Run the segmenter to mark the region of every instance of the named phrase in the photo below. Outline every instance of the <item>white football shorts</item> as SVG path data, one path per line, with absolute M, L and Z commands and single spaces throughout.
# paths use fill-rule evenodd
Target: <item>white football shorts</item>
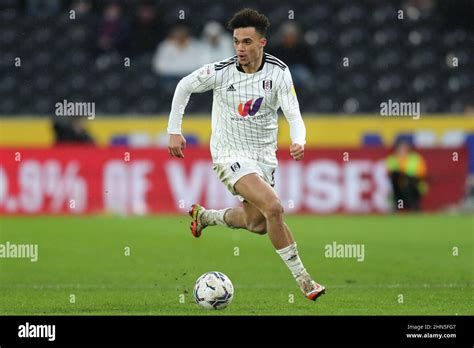
M 242 197 L 235 191 L 234 186 L 239 179 L 246 175 L 253 173 L 257 174 L 272 187 L 274 186 L 274 176 L 276 165 L 272 164 L 267 164 L 257 161 L 249 159 L 242 159 L 234 162 L 220 163 L 213 163 L 213 169 L 216 173 L 219 179 L 227 188 L 232 194 L 238 197 L 240 201 L 244 201 L 244 198 Z

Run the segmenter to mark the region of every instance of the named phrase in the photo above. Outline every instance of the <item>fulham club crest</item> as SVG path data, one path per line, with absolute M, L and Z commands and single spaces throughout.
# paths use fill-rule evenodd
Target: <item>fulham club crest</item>
M 263 89 L 266 91 L 270 91 L 272 88 L 272 80 L 263 80 Z

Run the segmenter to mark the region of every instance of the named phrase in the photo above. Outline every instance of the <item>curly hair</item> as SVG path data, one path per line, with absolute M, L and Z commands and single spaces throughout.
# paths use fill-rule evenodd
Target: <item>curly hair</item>
M 228 29 L 233 30 L 237 28 L 254 27 L 259 34 L 263 37 L 266 35 L 267 30 L 270 25 L 268 18 L 264 15 L 253 9 L 246 8 L 234 14 L 234 15 L 230 20 L 228 24 Z

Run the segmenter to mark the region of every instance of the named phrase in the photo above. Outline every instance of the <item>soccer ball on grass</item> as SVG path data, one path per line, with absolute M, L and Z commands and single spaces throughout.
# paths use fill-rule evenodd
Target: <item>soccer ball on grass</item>
M 233 285 L 229 278 L 224 274 L 220 272 L 207 272 L 197 279 L 194 289 L 194 298 L 196 303 L 207 309 L 213 309 L 217 310 L 226 308 L 232 301 L 234 294 L 234 290 Z

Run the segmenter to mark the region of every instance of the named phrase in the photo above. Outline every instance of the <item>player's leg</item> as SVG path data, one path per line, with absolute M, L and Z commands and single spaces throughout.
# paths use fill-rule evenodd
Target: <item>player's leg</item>
M 293 243 L 293 239 L 290 230 L 284 227 L 283 216 L 283 208 L 280 201 L 273 188 L 260 177 L 256 174 L 249 174 L 237 181 L 234 187 L 237 192 L 248 202 L 257 208 L 265 218 L 266 222 L 266 230 L 272 243 L 277 250 L 287 247 Z
M 260 211 L 259 209 L 249 202 L 243 201 L 243 208 L 234 208 L 228 209 L 224 216 L 224 219 L 227 225 L 233 228 L 244 228 L 251 232 L 258 234 L 263 235 L 267 234 L 266 220 L 264 215 Z M 292 238 L 291 232 L 287 224 L 283 222 L 286 233 Z
M 257 234 L 266 234 L 266 219 L 258 209 L 253 205 L 244 201 L 242 207 L 228 208 L 220 210 L 205 209 L 201 206 L 197 204 L 193 205 L 190 214 L 193 218 L 191 229 L 196 238 L 200 236 L 202 229 L 208 226 L 220 225 L 232 228 L 242 228 Z
M 260 211 L 259 209 L 249 202 L 243 201 L 243 208 L 232 208 L 227 210 L 224 216 L 224 220 L 229 227 L 236 228 L 244 228 L 251 232 L 261 235 L 267 234 L 266 220 L 264 215 Z M 292 238 L 290 229 L 286 223 L 284 223 L 284 227 L 287 234 L 289 234 Z
M 213 168 L 221 181 L 225 184 L 231 193 L 238 194 L 246 200 L 243 208 L 229 208 L 221 210 L 207 210 L 197 204 L 193 205 L 190 214 L 192 218 L 191 231 L 195 237 L 200 237 L 202 229 L 210 225 L 221 225 L 236 228 L 244 228 L 260 234 L 268 233 L 271 240 L 277 252 L 288 266 L 304 294 L 313 301 L 320 295 L 324 293 L 325 288 L 313 281 L 305 269 L 298 255 L 296 244 L 288 227 L 283 221 L 283 208 L 278 197 L 270 184 L 273 184 L 274 167 L 250 162 L 237 163 L 230 164 L 215 164 Z M 235 171 L 236 164 L 238 165 Z
M 266 228 L 266 220 L 263 214 L 252 204 L 248 202 L 244 201 L 243 203 L 243 207 L 233 208 L 227 210 L 224 216 L 224 219 L 227 225 L 233 228 L 242 228 L 246 229 L 251 232 L 258 234 L 263 235 L 267 233 Z
M 237 181 L 234 187 L 236 191 L 240 195 L 248 202 L 257 208 L 265 218 L 266 222 L 266 231 L 277 252 L 289 268 L 303 293 L 310 299 L 314 300 L 325 292 L 325 288 L 313 281 L 304 267 L 297 250 L 297 246 L 288 227 L 283 221 L 283 208 L 279 199 L 274 189 L 257 174 L 248 174 Z
M 232 228 L 243 228 L 258 234 L 266 234 L 266 222 L 265 218 L 257 208 L 240 197 L 243 202 L 243 207 L 222 209 L 220 210 L 206 209 L 198 204 L 194 204 L 189 212 L 192 218 L 190 230 L 195 237 L 200 237 L 202 230 L 208 226 L 220 225 Z M 213 168 L 220 180 L 232 194 L 237 195 L 234 189 L 235 183 L 242 177 L 250 173 L 259 173 L 263 176 L 269 173 L 263 173 L 261 168 L 255 162 L 249 161 L 231 163 L 217 163 L 213 164 Z M 234 169 L 237 164 L 239 170 Z

